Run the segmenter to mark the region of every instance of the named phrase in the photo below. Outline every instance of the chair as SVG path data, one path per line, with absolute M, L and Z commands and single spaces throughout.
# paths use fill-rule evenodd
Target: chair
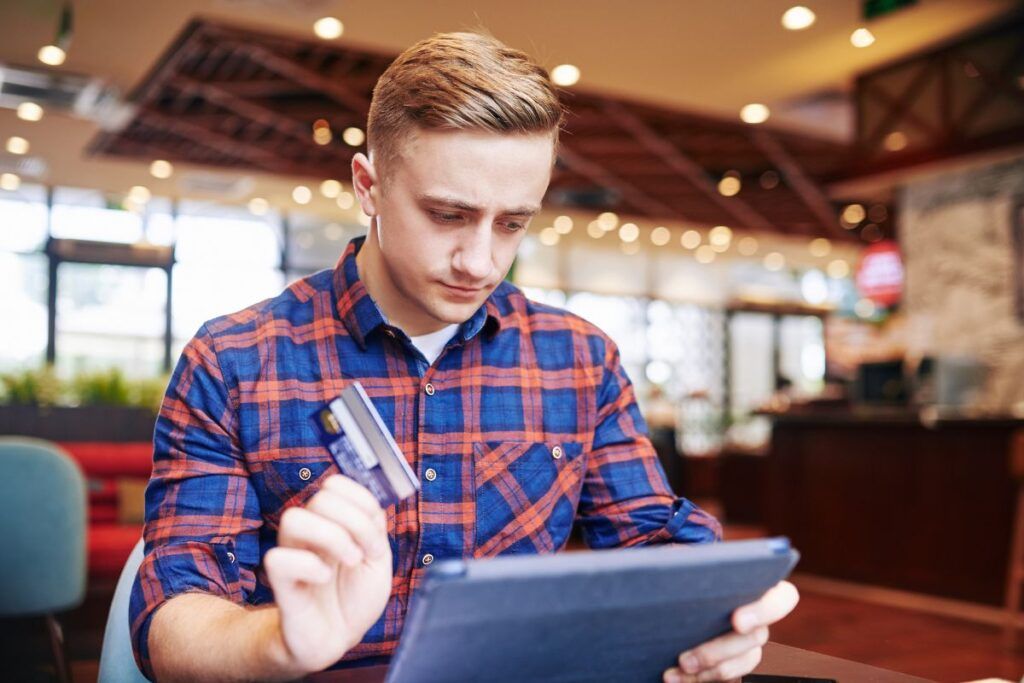
M 62 629 L 54 614 L 80 606 L 84 599 L 86 584 L 86 494 L 84 477 L 72 458 L 56 445 L 45 440 L 0 436 L 0 470 L 4 475 L 0 480 L 0 540 L 4 548 L 4 560 L 0 564 L 0 617 L 45 617 L 57 676 L 60 681 L 70 681 Z
M 130 596 L 135 577 L 144 555 L 144 541 L 140 539 L 132 551 L 118 579 L 103 638 L 98 677 L 99 683 L 144 683 L 148 681 L 139 670 L 135 661 L 131 644 L 128 612 Z

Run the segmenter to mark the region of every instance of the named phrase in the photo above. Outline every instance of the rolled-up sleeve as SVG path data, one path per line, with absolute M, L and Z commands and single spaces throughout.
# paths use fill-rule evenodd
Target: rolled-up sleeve
M 597 419 L 591 452 L 589 452 L 579 510 L 579 522 L 588 545 L 593 548 L 604 548 L 665 543 L 703 543 L 721 539 L 721 527 L 716 519 L 685 498 L 679 498 L 673 493 L 647 434 L 647 427 L 636 403 L 634 389 L 621 364 L 618 349 L 610 339 L 601 335 L 591 339 L 592 355 L 603 359 L 602 379 L 597 389 Z
M 233 404 L 230 382 L 225 379 L 212 336 L 205 325 L 184 349 L 170 381 L 155 425 L 153 473 L 146 492 L 145 555 L 133 585 L 129 609 L 133 648 L 141 670 L 152 679 L 147 637 L 154 612 L 173 596 L 188 592 L 203 592 L 244 605 L 255 584 L 254 568 L 258 563 L 258 530 L 261 523 L 259 508 L 237 436 L 237 412 Z

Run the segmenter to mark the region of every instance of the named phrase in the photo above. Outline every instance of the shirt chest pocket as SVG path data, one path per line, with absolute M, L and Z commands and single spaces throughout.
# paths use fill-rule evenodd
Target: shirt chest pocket
M 515 553 L 542 553 L 555 551 L 564 546 L 570 534 L 581 492 L 585 460 L 582 444 L 569 442 L 486 442 L 474 444 L 474 475 L 476 522 L 474 556 L 481 557 Z
M 274 454 L 258 460 L 258 467 L 250 463 L 250 468 L 265 523 L 272 529 L 277 529 L 282 514 L 286 508 L 292 505 L 304 505 L 320 488 L 322 478 L 338 471 L 329 455 L 318 448 L 298 449 L 294 452 Z

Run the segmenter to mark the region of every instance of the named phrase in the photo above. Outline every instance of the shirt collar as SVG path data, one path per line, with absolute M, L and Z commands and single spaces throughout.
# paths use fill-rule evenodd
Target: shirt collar
M 336 302 L 337 315 L 355 341 L 364 349 L 370 334 L 387 323 L 382 313 L 367 291 L 359 276 L 356 257 L 366 238 L 361 236 L 350 241 L 335 267 L 332 278 Z M 473 315 L 461 325 L 457 336 L 464 343 L 483 331 L 486 338 L 492 337 L 501 327 L 501 314 L 493 298 L 502 287 L 500 285 Z

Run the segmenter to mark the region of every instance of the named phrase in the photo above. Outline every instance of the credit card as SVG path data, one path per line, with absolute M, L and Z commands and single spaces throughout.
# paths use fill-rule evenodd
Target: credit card
M 420 483 L 360 383 L 354 382 L 343 390 L 339 396 L 316 411 L 311 418 L 322 444 L 332 456 L 342 473 L 367 488 L 384 507 L 395 504 L 417 492 L 420 487 Z

